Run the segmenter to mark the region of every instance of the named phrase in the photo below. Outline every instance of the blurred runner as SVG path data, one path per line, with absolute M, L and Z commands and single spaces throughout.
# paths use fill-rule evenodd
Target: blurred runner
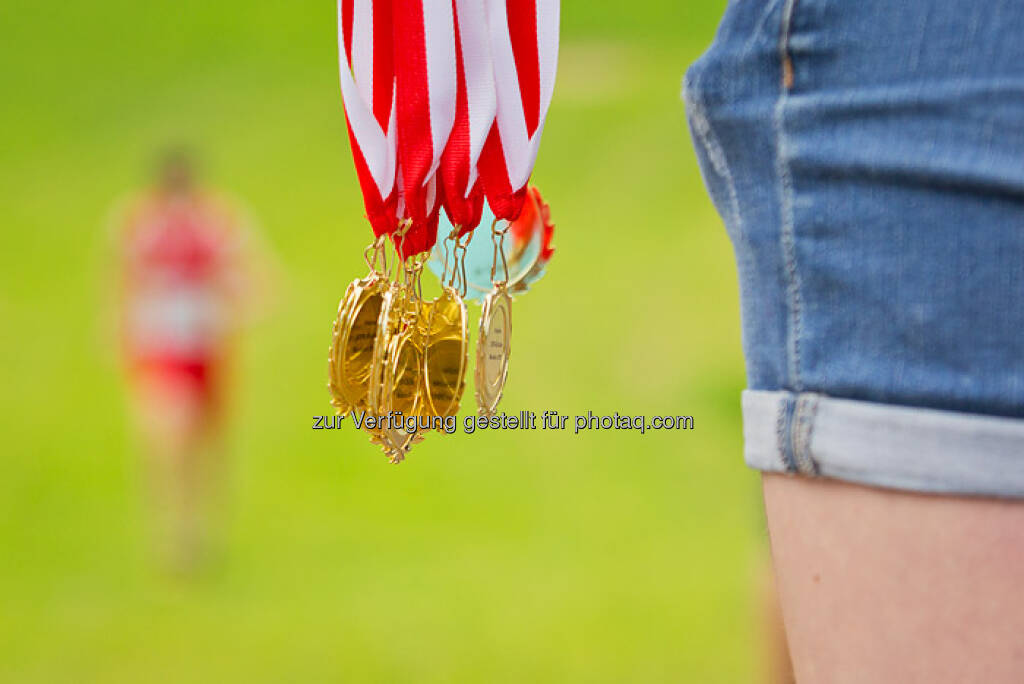
M 192 160 L 184 150 L 173 150 L 161 158 L 154 187 L 132 202 L 119 227 L 121 336 L 124 361 L 138 425 L 147 455 L 157 520 L 159 551 L 176 571 L 193 570 L 209 542 L 210 518 L 222 475 L 222 444 L 228 365 L 242 320 L 243 294 L 250 284 L 243 252 L 243 227 L 233 211 L 197 186 Z

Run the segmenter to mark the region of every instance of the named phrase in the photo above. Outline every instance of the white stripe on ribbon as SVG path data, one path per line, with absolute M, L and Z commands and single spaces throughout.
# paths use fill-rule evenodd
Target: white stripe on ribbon
M 396 158 L 395 117 L 395 98 L 392 96 L 392 109 L 387 131 L 383 130 L 373 114 L 373 0 L 354 0 L 352 30 L 352 65 L 348 60 L 345 49 L 341 0 L 337 2 L 339 68 L 341 89 L 347 117 L 361 154 L 382 198 L 387 199 L 395 189 Z
M 514 192 L 527 184 L 535 162 L 554 87 L 559 41 L 558 33 L 560 6 L 559 0 L 536 0 L 538 61 L 540 82 L 539 121 L 532 137 L 528 135 L 520 87 L 508 25 L 505 0 L 487 0 L 488 23 L 496 86 L 497 102 L 496 122 L 498 126 L 509 182 Z
M 435 174 L 455 119 L 457 79 L 454 39 L 454 20 L 451 0 L 423 0 L 423 22 L 432 149 L 432 164 L 423 182 L 424 187 Z
M 356 83 L 364 101 L 370 105 L 372 112 L 373 98 L 373 69 L 374 43 L 373 0 L 353 0 L 353 18 L 351 30 L 351 69 Z
M 400 217 L 407 217 L 408 214 L 406 206 L 405 195 L 402 177 L 402 170 L 400 161 L 396 170 L 396 184 L 397 194 L 396 215 Z M 437 205 L 439 200 L 439 196 L 437 192 L 437 175 L 435 174 L 428 177 L 426 184 L 425 205 L 427 214 L 431 213 Z
M 425 198 L 425 206 L 426 206 L 428 216 L 436 208 L 439 198 L 437 191 L 437 174 L 432 174 L 427 181 L 427 188 Z
M 559 46 L 560 0 L 536 0 L 540 89 L 540 108 L 539 115 L 541 123 L 545 120 L 552 100 L 556 77 Z
M 458 16 L 469 124 L 469 174 L 464 197 L 468 196 L 478 177 L 477 162 L 496 115 L 496 102 L 495 83 L 488 28 L 487 11 L 481 0 L 456 0 L 456 9 Z

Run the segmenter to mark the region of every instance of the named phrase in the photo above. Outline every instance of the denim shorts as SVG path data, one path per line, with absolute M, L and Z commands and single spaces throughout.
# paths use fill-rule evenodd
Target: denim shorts
M 749 385 L 742 398 L 746 460 L 751 467 L 926 492 L 1024 498 L 1024 1 L 996 0 L 975 3 L 950 0 L 731 0 L 712 45 L 688 71 L 683 85 L 688 119 L 703 177 L 733 243 L 740 284 L 743 344 Z

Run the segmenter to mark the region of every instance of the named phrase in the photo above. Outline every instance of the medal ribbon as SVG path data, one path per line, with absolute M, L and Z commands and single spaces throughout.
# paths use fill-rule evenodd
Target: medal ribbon
M 397 152 L 396 139 L 395 76 L 392 43 L 392 0 L 338 0 L 339 60 L 340 82 L 352 152 L 368 218 L 376 236 L 391 233 L 397 228 L 396 211 L 397 196 L 396 187 Z
M 453 128 L 442 157 L 438 173 L 442 189 L 443 205 L 452 225 L 458 227 L 460 236 L 472 230 L 479 224 L 483 205 L 483 190 L 478 181 L 477 163 L 494 120 L 496 111 L 496 97 L 493 68 L 490 51 L 486 6 L 481 0 L 454 0 L 456 9 L 455 38 L 457 72 L 457 99 Z
M 430 249 L 434 244 L 440 206 L 435 175 L 455 120 L 457 82 L 454 28 L 453 0 L 393 0 L 393 38 L 396 81 L 398 145 L 402 198 L 398 208 L 399 217 L 412 219 L 412 227 L 398 246 L 403 258 Z
M 402 219 L 410 219 L 411 227 L 397 245 L 403 257 L 428 250 L 434 245 L 441 199 L 452 222 L 463 234 L 478 225 L 484 193 L 496 217 L 514 221 L 522 209 L 553 92 L 558 50 L 559 0 L 338 0 L 340 81 L 352 151 L 368 217 L 376 235 L 393 234 Z
M 559 0 L 485 0 L 496 93 L 496 119 L 486 141 L 478 165 L 488 203 L 496 217 L 512 221 L 518 217 L 524 204 L 526 189 L 535 161 L 554 86 L 558 52 Z

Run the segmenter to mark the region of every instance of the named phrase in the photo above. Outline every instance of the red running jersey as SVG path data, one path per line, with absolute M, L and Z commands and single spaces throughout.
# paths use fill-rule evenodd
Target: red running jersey
M 144 200 L 130 216 L 124 233 L 125 287 L 125 349 L 133 361 L 187 364 L 207 361 L 219 355 L 232 328 L 228 286 L 236 274 L 237 230 L 227 213 L 213 202 L 200 196 L 169 197 L 158 194 Z

